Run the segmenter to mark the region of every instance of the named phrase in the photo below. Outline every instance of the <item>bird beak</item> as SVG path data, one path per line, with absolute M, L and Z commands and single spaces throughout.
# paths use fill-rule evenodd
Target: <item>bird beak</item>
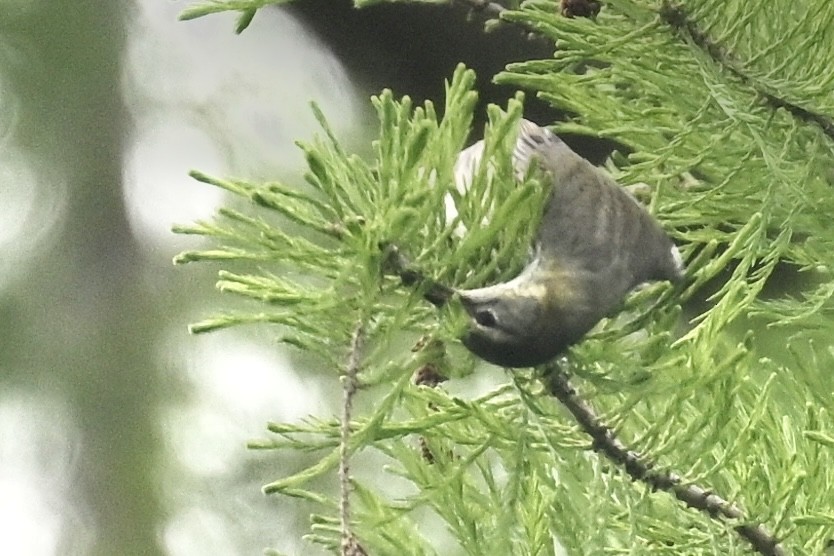
M 507 283 L 502 283 L 482 288 L 463 290 L 456 290 L 456 293 L 466 311 L 471 317 L 475 317 L 474 313 L 478 308 L 483 307 L 484 303 L 494 300 L 507 293 Z
M 456 293 L 464 304 L 471 304 L 485 301 L 493 297 L 500 292 L 495 291 L 500 285 L 466 290 L 456 290 Z

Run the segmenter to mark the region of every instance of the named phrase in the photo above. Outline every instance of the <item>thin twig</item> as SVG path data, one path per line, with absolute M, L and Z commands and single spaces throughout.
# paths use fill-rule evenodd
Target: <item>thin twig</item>
M 358 389 L 358 373 L 360 365 L 360 351 L 363 343 L 364 327 L 360 320 L 356 326 L 352 335 L 345 374 L 342 378 L 343 392 L 343 402 L 340 435 L 340 454 L 339 470 L 340 504 L 339 509 L 341 532 L 341 548 L 343 556 L 358 556 L 366 553 L 350 530 L 350 489 L 349 454 L 348 444 L 350 436 L 350 427 L 353 399 Z
M 671 492 L 689 507 L 703 511 L 713 518 L 724 518 L 736 520 L 742 520 L 746 517 L 739 507 L 716 494 L 696 485 L 684 483 L 680 476 L 672 472 L 655 470 L 654 463 L 637 453 L 627 448 L 615 435 L 611 428 L 601 422 L 594 411 L 584 400 L 580 398 L 563 371 L 554 368 L 547 377 L 547 386 L 550 393 L 558 399 L 573 416 L 583 429 L 593 440 L 592 448 L 624 468 L 633 480 L 642 482 L 655 489 Z M 765 556 L 786 556 L 787 552 L 782 548 L 777 539 L 759 523 L 737 525 L 735 529 L 739 535 L 750 543 L 757 552 Z
M 442 383 L 448 380 L 448 377 L 442 374 L 439 369 L 442 361 L 445 357 L 445 344 L 440 340 L 423 336 L 412 349 L 412 352 L 421 352 L 422 365 L 414 372 L 413 381 L 415 385 L 436 388 Z M 429 446 L 427 438 L 421 434 L 419 441 L 421 455 L 427 463 L 433 464 L 436 459 L 434 454 Z M 429 410 L 438 411 L 435 404 L 429 402 Z M 426 353 L 430 354 L 429 359 L 425 358 Z

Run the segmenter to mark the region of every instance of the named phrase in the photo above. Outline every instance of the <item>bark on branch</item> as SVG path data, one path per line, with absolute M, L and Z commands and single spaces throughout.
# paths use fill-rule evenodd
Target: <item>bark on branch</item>
M 560 401 L 580 425 L 583 431 L 591 437 L 593 450 L 604 455 L 611 461 L 624 468 L 633 480 L 645 483 L 654 489 L 670 492 L 689 507 L 705 512 L 711 517 L 744 521 L 745 515 L 738 506 L 716 494 L 697 485 L 685 483 L 680 476 L 672 472 L 655 469 L 653 462 L 626 447 L 615 435 L 611 428 L 601 422 L 594 411 L 577 393 L 570 383 L 565 373 L 558 369 L 554 369 L 546 376 L 546 384 L 550 393 Z M 765 556 L 787 556 L 787 552 L 781 547 L 778 540 L 762 525 L 755 523 L 737 525 L 735 529 L 740 536 L 750 543 L 757 552 Z

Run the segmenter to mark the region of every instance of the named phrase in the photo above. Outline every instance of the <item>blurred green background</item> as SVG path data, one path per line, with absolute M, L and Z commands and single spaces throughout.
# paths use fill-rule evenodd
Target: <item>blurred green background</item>
M 195 241 L 170 234 L 171 224 L 210 216 L 224 196 L 187 178 L 188 168 L 255 177 L 298 175 L 300 160 L 292 140 L 310 135 L 315 123 L 306 107 L 312 98 L 340 117 L 336 128 L 349 130 L 361 121 L 360 99 L 336 57 L 286 13 L 265 11 L 246 36 L 233 36 L 230 15 L 187 24 L 175 21 L 181 2 L 23 2 L 0 3 L 0 108 L 3 142 L 0 185 L 0 553 L 5 555 L 90 554 L 251 554 L 273 545 L 295 553 L 304 517 L 260 493 L 260 485 L 282 473 L 279 462 L 245 451 L 245 439 L 259 434 L 268 419 L 297 419 L 311 412 L 325 412 L 325 396 L 317 381 L 296 373 L 267 331 L 255 329 L 200 338 L 187 335 L 186 325 L 222 305 L 212 288 L 214 268 L 173 268 L 172 256 Z

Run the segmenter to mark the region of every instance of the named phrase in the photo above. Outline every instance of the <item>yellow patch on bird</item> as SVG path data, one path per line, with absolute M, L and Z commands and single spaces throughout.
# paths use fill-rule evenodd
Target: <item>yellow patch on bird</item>
M 537 299 L 546 299 L 548 296 L 548 288 L 544 283 L 538 282 L 529 282 L 522 285 L 516 290 L 519 297 L 531 297 Z
M 542 280 L 534 282 L 535 287 L 540 298 L 545 299 L 547 304 L 552 307 L 566 307 L 574 304 L 582 294 L 580 286 L 581 282 L 575 271 L 570 270 L 570 265 L 562 265 L 555 261 L 548 263 L 544 269 Z

